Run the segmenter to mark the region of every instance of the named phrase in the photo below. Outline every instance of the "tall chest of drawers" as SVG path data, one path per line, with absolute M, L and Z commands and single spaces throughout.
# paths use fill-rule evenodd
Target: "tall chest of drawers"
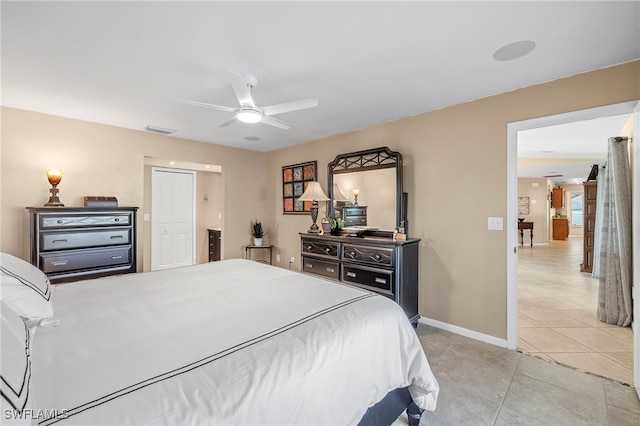
M 418 279 L 419 239 L 409 239 L 405 241 L 395 241 L 391 238 L 378 238 L 300 234 L 301 242 L 302 271 L 366 289 L 390 298 L 401 306 L 409 319 L 415 327 L 419 318 L 418 309 Z
M 91 208 L 80 208 L 58 207 L 54 208 L 28 207 L 30 221 L 31 263 L 43 271 L 54 284 L 117 274 L 136 272 L 136 217 L 137 207 Z

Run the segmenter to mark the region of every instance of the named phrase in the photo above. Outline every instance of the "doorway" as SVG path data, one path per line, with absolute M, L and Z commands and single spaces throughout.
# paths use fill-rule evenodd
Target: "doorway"
M 518 132 L 536 128 L 622 114 L 634 114 L 634 126 L 637 133 L 640 129 L 640 103 L 634 101 L 552 116 L 539 118 L 508 124 L 507 129 L 508 134 L 507 151 L 507 203 L 509 207 L 507 213 L 507 348 L 517 349 L 518 345 L 518 274 L 517 209 L 517 148 Z M 640 335 L 637 324 L 634 324 L 634 383 L 640 395 L 640 358 L 639 341 Z M 638 264 L 638 240 L 634 239 L 633 244 L 634 250 L 634 262 Z M 632 178 L 635 185 L 639 180 L 640 171 L 635 167 Z M 634 297 L 634 312 L 640 312 L 640 298 Z M 634 185 L 634 206 L 637 206 L 638 194 L 638 187 Z M 634 149 L 634 159 L 640 157 L 640 149 Z M 634 226 L 640 226 L 637 214 L 634 218 Z M 634 269 L 634 277 L 638 278 L 638 271 Z M 637 285 L 634 289 L 637 295 Z M 634 164 L 640 164 L 637 160 Z

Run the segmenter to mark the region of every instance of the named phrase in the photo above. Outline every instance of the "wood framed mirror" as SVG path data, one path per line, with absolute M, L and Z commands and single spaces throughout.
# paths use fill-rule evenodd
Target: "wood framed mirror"
M 358 190 L 357 202 L 359 206 L 367 207 L 367 227 L 376 228 L 382 231 L 393 231 L 403 220 L 405 225 L 405 233 L 408 225 L 406 213 L 407 207 L 407 194 L 403 192 L 403 162 L 401 153 L 390 150 L 387 146 L 337 155 L 333 161 L 328 164 L 328 190 L 331 200 L 329 209 L 331 213 L 335 213 L 336 197 L 334 190 L 334 184 L 338 185 L 341 192 L 348 199 L 347 206 L 353 205 L 356 200 L 353 190 Z

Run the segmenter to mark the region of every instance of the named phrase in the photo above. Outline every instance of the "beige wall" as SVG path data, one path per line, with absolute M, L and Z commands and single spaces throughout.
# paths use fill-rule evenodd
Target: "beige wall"
M 281 202 L 281 166 L 314 160 L 318 161 L 318 179 L 326 187 L 326 166 L 337 154 L 381 146 L 387 146 L 402 153 L 405 161 L 405 189 L 409 194 L 409 216 L 411 236 L 421 238 L 419 298 L 419 311 L 422 316 L 500 338 L 506 338 L 507 323 L 506 232 L 487 231 L 487 218 L 491 216 L 506 217 L 507 153 L 507 123 L 639 99 L 640 95 L 640 61 L 583 74 L 415 116 L 269 153 L 267 157 L 267 207 L 271 213 L 270 225 L 276 232 L 277 238 L 274 242 L 284 261 L 294 255 L 299 266 L 299 232 L 305 232 L 311 222 L 307 216 L 283 216 Z
M 55 167 L 64 171 L 59 194 L 61 201 L 67 206 L 83 206 L 83 195 L 111 195 L 117 197 L 120 206 L 138 206 L 139 270 L 148 253 L 149 235 L 142 219 L 144 211 L 150 213 L 149 198 L 145 196 L 144 157 L 213 164 L 222 166 L 222 189 L 225 195 L 222 209 L 223 245 L 223 258 L 241 257 L 241 246 L 249 242 L 248 226 L 256 212 L 263 212 L 265 207 L 266 154 L 153 134 L 15 109 L 3 107 L 1 137 L 1 229 L 0 248 L 4 251 L 29 260 L 29 242 L 27 206 L 40 206 L 48 200 L 48 185 L 44 169 Z M 203 247 L 203 222 L 200 226 L 197 247 L 201 251 Z M 216 225 L 217 212 L 211 225 Z
M 529 197 L 529 214 L 518 214 L 518 217 L 524 217 L 526 222 L 534 222 L 534 236 L 533 241 L 534 245 L 539 244 L 548 244 L 550 237 L 550 207 L 549 192 L 550 182 L 545 178 L 518 178 L 518 197 Z M 529 231 L 524 231 L 524 247 L 530 247 L 530 236 Z M 518 235 L 518 241 L 520 244 L 520 238 Z

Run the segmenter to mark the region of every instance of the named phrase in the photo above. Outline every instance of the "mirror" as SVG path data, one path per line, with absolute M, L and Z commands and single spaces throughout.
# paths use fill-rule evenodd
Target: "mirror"
M 387 147 L 373 149 L 343 154 L 338 155 L 328 166 L 328 184 L 329 196 L 332 200 L 330 209 L 332 213 L 335 209 L 337 198 L 334 192 L 334 184 L 338 184 L 340 191 L 349 201 L 343 203 L 347 206 L 353 206 L 356 201 L 354 190 L 358 190 L 357 206 L 367 207 L 366 220 L 366 226 L 383 230 L 392 231 L 404 219 L 406 229 L 406 195 L 402 190 L 402 157 L 400 153 L 392 151 Z

